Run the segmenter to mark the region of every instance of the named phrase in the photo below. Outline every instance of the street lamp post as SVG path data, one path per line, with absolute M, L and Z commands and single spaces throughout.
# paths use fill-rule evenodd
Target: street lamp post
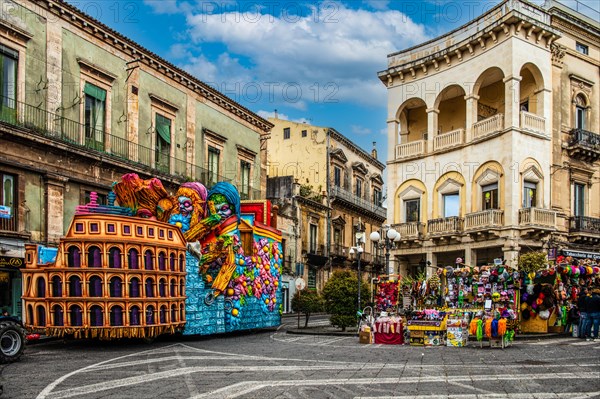
M 386 268 L 389 276 L 393 274 L 393 270 L 390 269 L 390 264 L 389 260 L 390 256 L 390 250 L 395 248 L 401 237 L 399 232 L 398 232 L 389 225 L 382 225 L 382 229 L 384 240 L 382 243 L 381 239 L 382 237 L 378 231 L 375 231 L 370 234 L 370 240 L 374 243 L 376 247 L 381 249 L 385 249 Z
M 356 314 L 360 314 L 361 310 L 361 254 L 362 254 L 364 250 L 361 244 L 360 240 L 357 241 L 357 246 L 355 247 L 351 247 L 349 253 L 352 255 L 357 254 L 357 258 L 358 280 L 358 302 L 357 300 L 358 308 L 358 312 L 360 312 Z

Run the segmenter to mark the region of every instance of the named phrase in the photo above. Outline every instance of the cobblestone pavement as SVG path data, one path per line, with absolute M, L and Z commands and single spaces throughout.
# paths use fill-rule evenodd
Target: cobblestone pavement
M 147 345 L 140 342 L 52 341 L 29 346 L 21 361 L 3 367 L 4 398 L 211 398 L 407 398 L 511 399 L 548 398 L 600 398 L 600 343 L 565 337 L 538 340 L 516 341 L 506 349 L 482 348 L 471 342 L 466 348 L 396 346 L 359 344 L 356 336 L 299 335 L 286 334 L 289 320 L 278 330 L 215 337 L 169 338 Z M 317 318 L 313 323 L 325 323 Z

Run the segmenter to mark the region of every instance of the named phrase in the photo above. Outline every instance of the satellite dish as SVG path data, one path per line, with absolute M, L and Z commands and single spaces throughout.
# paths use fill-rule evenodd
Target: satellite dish
M 302 290 L 305 288 L 306 284 L 303 278 L 299 277 L 295 280 L 295 285 L 298 290 Z

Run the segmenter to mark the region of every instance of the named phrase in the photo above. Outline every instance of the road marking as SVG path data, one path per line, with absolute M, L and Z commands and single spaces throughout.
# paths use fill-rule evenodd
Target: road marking
M 318 344 L 318 345 L 325 346 L 335 342 L 337 342 L 351 338 L 353 339 L 353 337 L 340 337 L 338 338 L 330 339 Z
M 530 393 L 508 393 L 496 394 L 492 393 L 486 394 L 470 394 L 452 395 L 452 398 L 457 399 L 537 399 L 541 398 L 548 399 L 576 399 L 593 398 L 600 394 L 600 390 L 595 392 L 571 393 L 554 393 L 550 392 Z M 426 395 L 394 396 L 389 396 L 375 397 L 377 396 L 365 397 L 361 396 L 361 399 L 432 399 L 447 399 L 449 395 L 437 395 Z

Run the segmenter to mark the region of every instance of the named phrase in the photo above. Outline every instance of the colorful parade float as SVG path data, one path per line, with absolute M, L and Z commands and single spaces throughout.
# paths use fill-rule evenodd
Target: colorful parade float
M 23 270 L 23 297 L 26 329 L 50 336 L 105 339 L 134 338 L 152 339 L 162 334 L 206 335 L 279 326 L 281 319 L 281 291 L 279 286 L 282 257 L 281 234 L 271 222 L 271 204 L 267 201 L 241 201 L 237 189 L 229 183 L 219 182 L 209 190 L 199 182 L 183 183 L 174 195 L 169 195 L 159 179 L 142 180 L 135 174 L 128 174 L 114 184 L 106 205 L 99 205 L 94 194 L 89 204 L 77 207 L 74 217 L 65 237 L 61 238 L 58 248 L 30 245 L 26 247 L 26 261 Z

